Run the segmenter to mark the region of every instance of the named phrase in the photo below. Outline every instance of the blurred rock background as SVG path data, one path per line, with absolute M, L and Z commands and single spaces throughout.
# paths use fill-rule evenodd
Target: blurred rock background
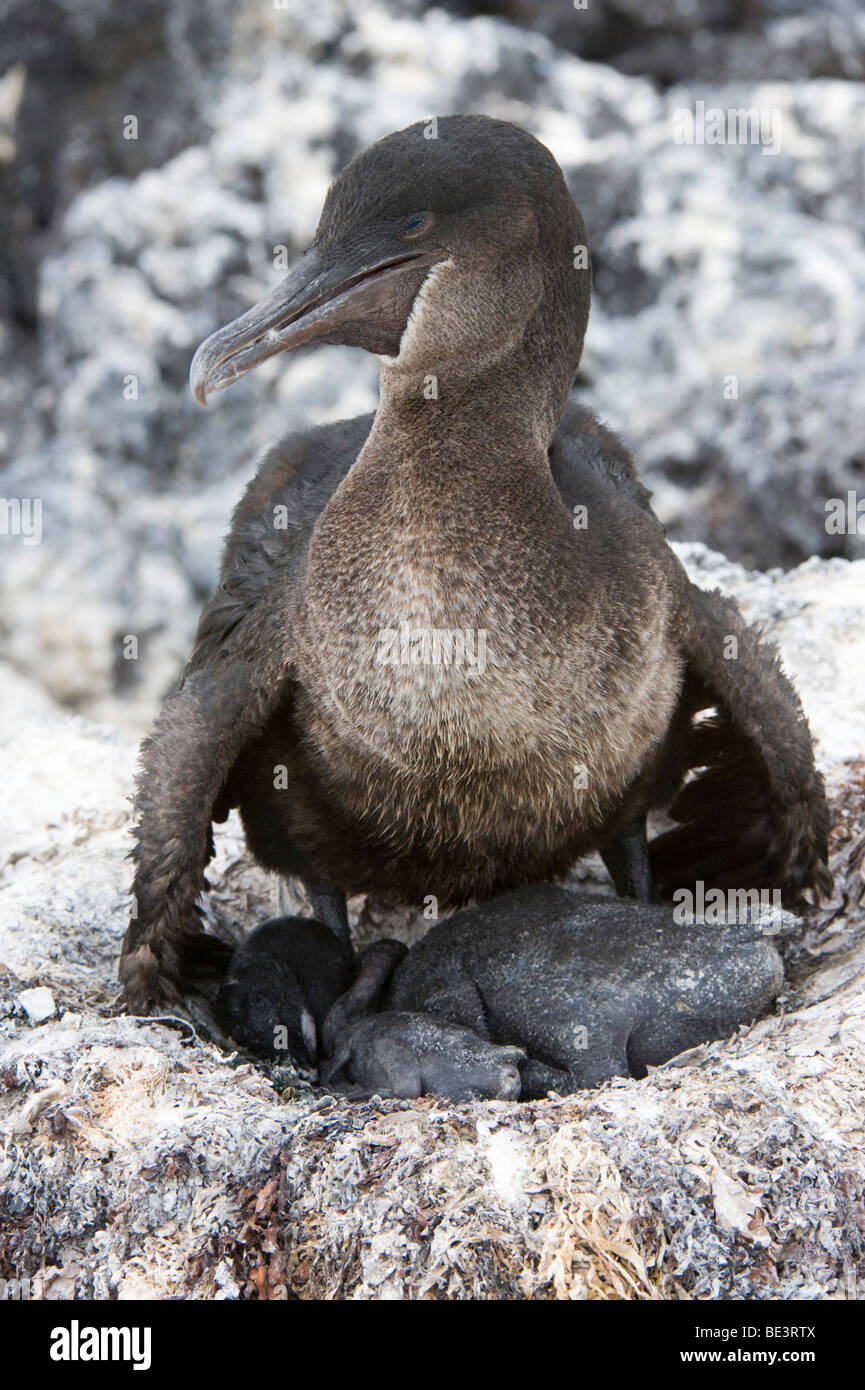
M 521 122 L 552 148 L 586 217 L 595 268 L 594 307 L 576 395 L 623 435 L 635 452 L 672 539 L 701 540 L 751 568 L 789 567 L 810 556 L 863 556 L 865 536 L 826 534 L 826 499 L 865 489 L 865 89 L 865 14 L 851 0 L 598 0 L 515 0 L 430 8 L 414 0 L 245 0 L 129 0 L 121 7 L 108 0 L 0 0 L 0 496 L 42 499 L 42 543 L 0 535 L 0 633 L 7 700 L 31 710 L 44 697 L 139 733 L 178 676 L 215 569 L 231 508 L 267 444 L 300 424 L 354 414 L 376 404 L 377 362 L 357 351 L 329 347 L 273 361 L 201 412 L 185 386 L 195 345 L 279 279 L 275 247 L 293 259 L 310 240 L 328 181 L 356 151 L 388 131 L 437 112 L 480 111 Z M 679 145 L 673 139 L 674 112 L 696 104 L 773 110 L 781 145 Z M 138 639 L 138 659 L 123 657 L 128 636 Z M 737 378 L 738 398 L 724 396 L 728 378 Z

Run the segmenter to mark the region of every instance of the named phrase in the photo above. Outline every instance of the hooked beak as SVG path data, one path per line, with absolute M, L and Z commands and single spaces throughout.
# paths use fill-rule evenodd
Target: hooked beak
M 208 394 L 224 389 L 273 355 L 311 343 L 335 343 L 361 346 L 373 352 L 395 355 L 415 297 L 432 265 L 443 259 L 443 254 L 404 251 L 374 258 L 345 254 L 330 262 L 314 245 L 275 290 L 239 317 L 207 338 L 196 351 L 190 370 L 190 386 L 199 403 L 206 406 Z

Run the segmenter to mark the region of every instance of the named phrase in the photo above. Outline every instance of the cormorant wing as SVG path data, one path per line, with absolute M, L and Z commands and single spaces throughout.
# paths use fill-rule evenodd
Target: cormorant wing
M 777 651 L 755 627 L 745 622 L 735 602 L 716 591 L 704 591 L 689 583 L 681 616 L 681 644 L 688 665 L 683 698 L 698 716 L 689 722 L 681 761 L 691 773 L 667 810 L 677 826 L 654 839 L 649 848 L 653 880 L 665 894 L 703 882 L 705 889 L 780 889 L 785 902 L 794 905 L 805 888 L 831 894 L 832 880 L 827 865 L 829 818 L 822 775 L 816 770 L 811 733 L 797 693 L 782 669 Z
M 182 680 L 211 661 L 217 651 L 231 646 L 237 628 L 257 609 L 270 589 L 289 596 L 299 578 L 314 527 L 324 508 L 357 457 L 369 433 L 375 415 L 371 414 L 320 426 L 287 437 L 268 452 L 234 512 L 225 545 L 220 577 L 216 590 L 202 611 L 192 652 Z M 285 602 L 279 604 L 280 613 L 284 614 Z
M 550 465 L 553 478 L 570 512 L 576 504 L 588 500 L 579 492 L 587 474 L 607 481 L 632 500 L 660 526 L 650 504 L 651 493 L 639 480 L 632 455 L 619 438 L 589 411 L 574 404 L 568 404 L 549 452 Z
M 706 592 L 692 584 L 671 553 L 681 577 L 682 600 L 678 633 L 686 669 L 679 709 L 671 727 L 666 757 L 659 771 L 651 805 L 665 808 L 676 825 L 649 845 L 652 881 L 665 896 L 702 880 L 706 889 L 780 889 L 786 902 L 794 903 L 805 888 L 831 893 L 831 878 L 826 864 L 829 821 L 822 778 L 815 768 L 811 734 L 796 691 L 784 673 L 774 647 L 743 619 L 735 602 L 716 591 Z M 662 529 L 650 506 L 650 495 L 637 478 L 633 458 L 618 438 L 584 409 L 571 405 L 566 411 L 550 452 L 551 473 L 569 510 L 580 502 L 591 502 L 592 484 L 600 479 L 633 502 Z
M 143 743 L 137 793 L 132 920 L 124 938 L 119 972 L 129 1006 L 141 1013 L 159 999 L 177 999 L 191 963 L 224 965 L 225 947 L 202 932 L 197 898 L 206 885 L 204 872 L 212 851 L 212 821 L 227 814 L 226 784 L 234 765 L 262 729 L 291 684 L 292 646 L 286 615 L 317 518 L 356 457 L 372 424 L 372 415 L 294 435 L 271 451 L 235 511 L 216 592 L 202 614 L 194 648 L 179 689 L 166 701 L 150 736 Z

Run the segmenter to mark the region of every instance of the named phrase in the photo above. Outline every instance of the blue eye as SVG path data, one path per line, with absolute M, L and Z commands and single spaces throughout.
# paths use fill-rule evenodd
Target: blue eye
M 411 218 L 405 225 L 405 231 L 411 231 L 421 226 L 425 220 L 424 215 L 421 214 Z

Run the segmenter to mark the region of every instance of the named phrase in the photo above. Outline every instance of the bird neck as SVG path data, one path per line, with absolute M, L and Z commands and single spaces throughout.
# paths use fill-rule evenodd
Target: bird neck
M 420 291 L 395 358 L 382 357 L 378 430 L 403 431 L 414 440 L 425 438 L 446 443 L 448 452 L 468 447 L 474 458 L 500 441 L 506 452 L 547 454 L 564 410 L 579 362 L 589 311 L 589 281 L 586 273 L 572 270 L 566 247 L 558 246 L 548 262 L 516 257 L 506 264 L 486 263 L 471 274 L 449 260 L 434 268 Z
M 374 449 L 380 444 L 423 462 L 423 466 L 447 474 L 453 467 L 464 468 L 467 462 L 476 467 L 493 458 L 499 468 L 510 457 L 524 468 L 529 458 L 544 460 L 566 403 L 567 392 L 556 382 L 535 375 L 521 352 L 513 351 L 482 363 L 462 364 L 437 364 L 437 370 L 411 372 L 384 364 L 381 375 L 380 403 L 370 441 Z

